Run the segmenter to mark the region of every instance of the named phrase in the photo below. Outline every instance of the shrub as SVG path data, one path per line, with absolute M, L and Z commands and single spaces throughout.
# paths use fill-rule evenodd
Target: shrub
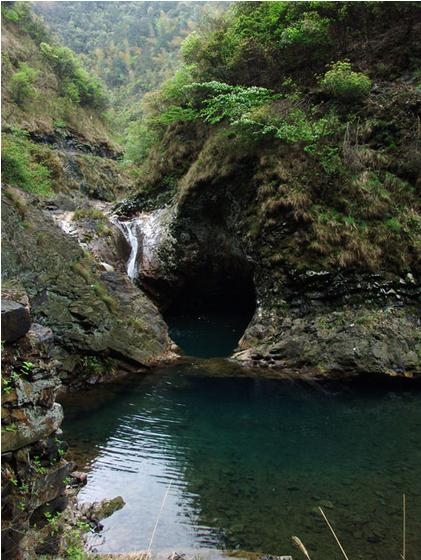
M 42 53 L 50 63 L 62 83 L 62 94 L 76 104 L 86 105 L 98 109 L 104 109 L 106 106 L 106 97 L 102 85 L 96 77 L 90 75 L 81 65 L 75 54 L 71 50 L 66 47 L 56 46 L 43 42 L 39 46 Z
M 13 186 L 19 187 L 29 192 L 43 196 L 47 196 L 51 193 L 52 187 L 50 172 L 48 168 L 43 162 L 38 160 L 43 157 L 39 147 L 35 145 L 23 135 L 2 134 L 2 152 L 1 157 L 3 181 Z
M 14 102 L 20 106 L 22 106 L 27 99 L 35 95 L 35 90 L 32 85 L 37 76 L 38 72 L 25 63 L 19 63 L 19 69 L 15 72 L 10 81 L 9 88 L 10 93 Z
M 74 219 L 77 220 L 86 218 L 88 219 L 103 220 L 105 217 L 102 211 L 97 208 L 93 207 L 87 207 L 89 208 L 84 208 L 76 210 L 74 214 Z
M 287 47 L 295 45 L 316 46 L 328 44 L 330 40 L 328 32 L 330 21 L 328 18 L 321 17 L 317 12 L 305 12 L 300 19 L 284 29 L 281 34 L 280 43 L 281 47 Z
M 201 43 L 201 39 L 199 35 L 195 30 L 191 34 L 186 37 L 180 47 L 181 53 L 183 57 L 186 61 L 194 60 L 195 55 L 200 47 Z
M 402 229 L 402 225 L 396 217 L 392 217 L 388 219 L 385 221 L 387 228 L 388 228 L 394 232 L 400 232 Z
M 126 161 L 133 162 L 139 164 L 145 160 L 149 153 L 153 145 L 157 143 L 159 139 L 159 134 L 157 130 L 146 121 L 131 123 L 127 130 L 127 135 L 125 155 Z
M 336 63 L 332 63 L 330 69 L 325 73 L 324 77 L 320 80 L 320 84 L 323 89 L 332 96 L 344 101 L 358 101 L 367 96 L 372 86 L 370 78 L 363 73 L 359 72 L 354 72 L 349 61 L 337 61 Z
M 4 5 L 2 5 L 1 8 L 1 12 L 3 17 L 7 20 L 15 23 L 19 21 L 21 16 L 20 16 L 19 12 L 12 8 Z

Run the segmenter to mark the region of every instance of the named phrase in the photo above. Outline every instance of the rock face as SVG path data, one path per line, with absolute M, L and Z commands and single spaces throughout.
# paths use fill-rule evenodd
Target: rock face
M 75 381 L 75 371 L 83 379 L 95 381 L 105 376 L 112 376 L 119 368 L 140 369 L 158 362 L 169 354 L 170 343 L 166 326 L 153 303 L 132 284 L 123 271 L 104 271 L 99 261 L 103 261 L 103 252 L 99 252 L 98 262 L 84 251 L 71 235 L 66 235 L 53 221 L 47 211 L 43 211 L 35 206 L 27 210 L 24 218 L 26 227 L 10 200 L 5 200 L 3 214 L 3 276 L 10 281 L 18 276 L 27 290 L 31 303 L 33 316 L 41 325 L 49 327 L 54 331 L 62 372 L 68 382 Z
M 334 267 L 318 268 L 304 255 L 300 258 L 292 253 L 298 250 L 293 244 L 300 233 L 292 230 L 292 218 L 287 216 L 272 236 L 255 236 L 252 231 L 257 202 L 252 202 L 247 193 L 257 181 L 251 163 L 243 164 L 239 157 L 229 168 L 209 166 L 193 173 L 192 168 L 183 179 L 184 186 L 171 212 L 172 222 L 167 224 L 168 234 L 160 239 L 154 248 L 155 266 L 140 273 L 140 283 L 164 306 L 176 298 L 189 297 L 187 287 L 201 285 L 202 297 L 206 297 L 211 277 L 222 286 L 231 278 L 237 279 L 239 290 L 251 280 L 255 287 L 255 313 L 239 344 L 235 359 L 249 366 L 261 366 L 275 368 L 299 375 L 304 369 L 316 376 L 375 374 L 414 376 L 421 374 L 421 320 L 419 303 L 421 296 L 420 278 L 416 271 L 405 273 L 359 270 Z M 274 242 L 282 244 L 279 254 L 275 252 Z
M 415 282 L 413 277 L 388 279 L 380 274 L 349 272 L 317 272 L 309 270 L 304 273 L 292 272 L 276 282 L 262 282 L 263 288 L 255 315 L 239 344 L 239 350 L 234 357 L 247 364 L 286 368 L 297 372 L 302 368 L 313 368 L 315 373 L 323 375 L 342 374 L 380 374 L 413 376 L 421 372 L 421 337 L 419 307 L 417 303 L 420 293 L 420 286 Z
M 13 344 L 6 342 L 2 355 L 2 553 L 8 558 L 32 558 L 33 550 L 27 550 L 22 541 L 31 531 L 36 519 L 44 519 L 43 511 L 60 511 L 66 506 L 65 479 L 74 466 L 64 458 L 66 446 L 60 439 L 59 430 L 63 417 L 62 407 L 54 400 L 60 384 L 57 369 L 57 362 L 52 359 L 53 345 L 52 331 L 40 325 L 32 324 L 30 329 Z M 21 303 L 14 302 L 11 297 L 22 301 L 23 290 L 19 288 L 3 294 L 9 307 L 14 303 L 22 307 Z M 3 335 L 7 341 L 11 338 L 7 323 Z M 29 320 L 29 308 L 25 306 L 26 316 Z M 15 332 L 13 323 L 10 329 Z

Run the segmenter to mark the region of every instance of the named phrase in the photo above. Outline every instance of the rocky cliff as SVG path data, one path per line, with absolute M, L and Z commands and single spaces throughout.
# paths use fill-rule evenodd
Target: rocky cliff
M 61 439 L 60 425 L 63 418 L 62 407 L 54 401 L 60 384 L 58 373 L 58 362 L 53 359 L 54 337 L 51 329 L 31 321 L 27 293 L 20 287 L 2 291 L 2 335 L 5 340 L 2 357 L 2 553 L 8 558 L 20 558 L 23 550 L 30 555 L 34 548 L 42 547 L 43 543 L 37 528 L 45 527 L 49 515 L 63 510 L 68 502 L 65 493 L 66 482 L 73 466 L 64 457 L 67 446 Z
M 243 3 L 209 35 L 194 36 L 185 47 L 186 73 L 175 77 L 172 90 L 163 88 L 160 94 L 160 115 L 151 109 L 148 122 L 156 128 L 160 122 L 160 140 L 151 150 L 136 195 L 120 207 L 123 215 L 164 204 L 170 205 L 172 220 L 155 251 L 155 266 L 141 274 L 141 282 L 164 308 L 194 286 L 205 298 L 214 285 L 223 298 L 224 287 L 233 282 L 244 287 L 244 299 L 250 298 L 250 283 L 254 285 L 256 311 L 235 355 L 240 361 L 298 372 L 307 369 L 318 375 L 381 374 L 413 376 L 421 372 L 420 284 L 421 240 L 419 114 L 421 99 L 415 61 L 421 57 L 415 31 L 420 29 L 419 9 L 413 4 L 371 7 L 346 3 L 343 7 L 318 4 L 306 10 L 304 4 Z M 361 24 L 367 29 L 363 40 Z

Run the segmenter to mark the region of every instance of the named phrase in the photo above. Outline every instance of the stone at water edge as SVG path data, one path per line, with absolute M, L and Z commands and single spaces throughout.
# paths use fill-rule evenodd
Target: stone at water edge
M 11 300 L 3 299 L 1 301 L 1 332 L 2 330 L 1 338 L 7 342 L 14 342 L 26 334 L 30 328 L 31 323 L 30 318 L 29 309 L 21 304 Z
M 121 496 L 118 496 L 112 499 L 105 499 L 99 502 L 89 503 L 85 503 L 80 505 L 80 512 L 88 519 L 97 522 L 112 515 L 116 511 L 124 507 L 125 503 Z
M 83 486 L 87 484 L 87 473 L 79 471 L 74 471 L 70 473 L 70 477 L 74 480 L 69 484 L 72 486 Z

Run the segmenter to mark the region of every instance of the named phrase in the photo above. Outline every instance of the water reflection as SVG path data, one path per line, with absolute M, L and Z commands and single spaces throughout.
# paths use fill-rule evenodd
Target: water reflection
M 122 495 L 127 505 L 105 522 L 105 543 L 99 546 L 103 553 L 146 549 L 169 481 L 172 485 L 160 519 L 153 548 L 182 551 L 196 547 L 237 548 L 281 554 L 293 554 L 290 536 L 297 533 L 311 551 L 317 551 L 317 557 L 336 558 L 336 546 L 317 512 L 317 506 L 321 505 L 341 535 L 348 554 L 354 558 L 377 559 L 400 555 L 401 493 L 406 491 L 410 509 L 407 554 L 421 552 L 420 466 L 421 462 L 421 398 L 419 394 L 332 394 L 301 385 L 264 379 L 215 378 L 187 375 L 188 366 L 181 366 L 155 376 L 110 388 L 98 388 L 83 402 L 65 404 L 67 437 L 73 447 L 83 440 L 92 450 L 88 457 L 89 481 L 79 498 L 88 501 Z

